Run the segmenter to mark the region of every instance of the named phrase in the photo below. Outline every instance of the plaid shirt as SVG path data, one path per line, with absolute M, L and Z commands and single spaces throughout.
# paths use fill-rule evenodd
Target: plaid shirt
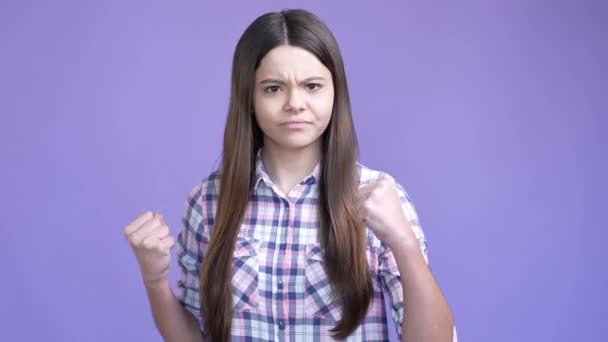
M 231 334 L 233 340 L 262 341 L 309 341 L 332 340 L 329 331 L 341 317 L 341 307 L 331 299 L 331 287 L 323 267 L 322 250 L 319 243 L 317 211 L 320 164 L 286 195 L 273 183 L 263 168 L 260 149 L 257 154 L 254 191 L 246 209 L 244 219 L 236 240 L 232 264 L 233 313 Z M 214 224 L 220 177 L 215 170 L 191 191 L 186 204 L 181 230 L 177 238 L 177 261 L 181 269 L 181 278 L 177 283 L 177 297 L 184 307 L 196 317 L 204 335 L 203 320 L 200 311 L 199 272 Z M 399 271 L 392 252 L 367 228 L 367 255 L 374 288 L 374 295 L 365 318 L 347 341 L 385 341 L 389 339 L 386 311 L 390 312 L 399 336 L 404 312 L 403 294 Z M 427 263 L 426 241 L 413 205 L 402 186 L 397 184 L 404 211 L 409 219 Z M 383 174 L 357 163 L 357 167 L 361 170 L 360 187 L 375 181 Z M 384 295 L 388 295 L 390 310 L 384 311 Z

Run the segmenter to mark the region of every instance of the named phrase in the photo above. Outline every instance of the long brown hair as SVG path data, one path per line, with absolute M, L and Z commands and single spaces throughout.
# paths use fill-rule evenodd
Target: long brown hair
M 320 243 L 324 253 L 325 267 L 333 292 L 342 305 L 342 318 L 331 331 L 335 338 L 343 339 L 354 331 L 365 316 L 373 294 L 373 287 L 365 253 L 366 243 L 365 230 L 358 213 L 358 175 L 356 163 L 358 154 L 358 146 L 353 122 L 344 66 L 337 42 L 329 29 L 317 16 L 305 10 L 293 9 L 261 15 L 249 25 L 238 42 L 233 58 L 230 101 L 224 135 L 219 197 L 213 231 L 200 272 L 201 308 L 206 330 L 213 341 L 226 341 L 230 336 L 232 313 L 231 261 L 235 243 L 254 184 L 256 153 L 263 143 L 263 134 L 253 114 L 253 91 L 255 72 L 261 60 L 271 49 L 280 45 L 288 45 L 300 47 L 312 53 L 331 71 L 334 88 L 334 101 L 331 119 L 322 137 L 322 146 L 319 188 L 319 201 Z

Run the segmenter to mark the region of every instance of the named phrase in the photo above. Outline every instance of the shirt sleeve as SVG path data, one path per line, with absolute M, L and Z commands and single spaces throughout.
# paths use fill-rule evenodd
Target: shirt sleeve
M 202 214 L 201 199 L 201 189 L 198 185 L 190 193 L 185 203 L 183 215 L 181 221 L 181 228 L 176 240 L 176 250 L 177 260 L 180 270 L 180 277 L 177 283 L 177 299 L 196 319 L 204 336 L 205 334 L 200 304 L 200 291 L 199 270 L 203 260 L 203 256 L 209 241 L 209 233 L 205 227 Z
M 390 248 L 381 241 L 381 251 L 379 257 L 379 273 L 381 284 L 385 293 L 388 297 L 390 305 L 390 312 L 397 331 L 397 334 L 401 339 L 404 310 L 403 289 L 401 283 L 401 279 L 395 258 Z M 427 264 L 428 264 L 427 243 L 424 233 L 421 227 L 417 213 L 413 204 L 404 188 L 398 183 L 396 183 L 402 207 L 419 244 L 420 250 Z

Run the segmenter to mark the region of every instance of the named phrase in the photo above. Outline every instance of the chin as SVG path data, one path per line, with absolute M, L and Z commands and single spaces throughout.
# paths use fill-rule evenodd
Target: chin
M 304 149 L 312 145 L 312 142 L 306 143 L 301 143 L 287 142 L 281 144 L 281 147 L 289 149 L 296 150 Z
M 280 146 L 284 148 L 293 149 L 295 150 L 302 149 L 309 147 L 315 143 L 317 139 L 314 139 L 302 137 L 293 137 L 295 138 L 285 139 L 285 138 L 278 140 L 277 141 Z

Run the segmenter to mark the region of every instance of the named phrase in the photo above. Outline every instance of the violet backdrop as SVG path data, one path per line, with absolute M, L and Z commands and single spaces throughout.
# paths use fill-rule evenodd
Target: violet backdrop
M 604 323 L 608 317 L 608 267 L 606 205 L 608 85 L 607 62 L 608 7 L 604 1 L 443 1 L 373 2 L 271 1 L 214 3 L 198 1 L 3 1 L 0 5 L 0 154 L 1 158 L 0 253 L 0 341 L 162 341 L 154 325 L 136 261 L 122 233 L 123 227 L 146 209 L 163 212 L 175 237 L 188 191 L 218 164 L 228 101 L 231 59 L 236 42 L 247 25 L 260 14 L 298 6 L 318 14 L 336 34 L 344 58 L 361 152 L 361 163 L 390 173 L 410 192 L 428 239 L 431 267 L 453 310 L 461 341 L 598 341 L 605 335 Z M 174 257 L 170 279 L 174 287 L 179 273 Z

